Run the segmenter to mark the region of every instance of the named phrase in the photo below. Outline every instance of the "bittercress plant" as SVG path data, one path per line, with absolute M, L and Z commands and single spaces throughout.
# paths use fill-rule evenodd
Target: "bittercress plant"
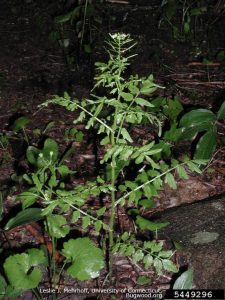
M 206 163 L 201 160 L 190 161 L 186 158 L 181 163 L 175 159 L 171 160 L 171 165 L 161 161 L 166 142 L 158 143 L 154 140 L 147 142 L 142 141 L 137 142 L 131 133 L 133 127 L 141 125 L 150 126 L 155 136 L 160 139 L 162 129 L 163 115 L 161 111 L 157 111 L 149 97 L 153 92 L 162 87 L 154 83 L 153 75 L 146 77 L 140 77 L 137 75 L 126 78 L 126 70 L 130 63 L 131 58 L 136 55 L 129 55 L 130 50 L 136 45 L 129 35 L 118 33 L 111 34 L 107 43 L 107 50 L 109 59 L 107 63 L 100 62 L 96 63 L 96 68 L 95 84 L 91 95 L 91 99 L 73 99 L 66 93 L 62 96 L 56 96 L 52 99 L 45 102 L 42 106 L 47 106 L 50 104 L 57 104 L 63 106 L 69 111 L 73 111 L 79 114 L 73 123 L 86 122 L 86 129 L 94 128 L 99 136 L 100 144 L 105 150 L 104 156 L 100 162 L 106 171 L 106 177 L 102 176 L 98 182 L 98 186 L 109 184 L 109 188 L 105 192 L 105 194 L 110 193 L 110 197 L 111 201 L 109 209 L 110 220 L 109 221 L 109 228 L 104 227 L 106 235 L 108 235 L 109 270 L 109 274 L 112 275 L 113 267 L 113 250 L 115 253 L 115 239 L 116 205 L 134 205 L 140 207 L 141 203 L 151 202 L 152 197 L 156 197 L 165 182 L 172 188 L 176 188 L 176 181 L 173 174 L 176 171 L 181 178 L 188 178 L 185 166 L 196 172 L 201 172 L 199 165 Z M 129 180 L 123 179 L 132 164 L 136 165 L 138 169 L 137 174 L 132 176 L 135 179 Z M 137 224 L 142 229 L 149 229 L 151 227 L 146 219 L 141 217 L 136 216 Z M 97 92 L 99 88 L 106 91 L 103 96 L 98 96 Z M 153 256 L 152 260 L 160 258 Z M 174 271 L 176 267 L 169 268 Z M 162 268 L 157 267 L 158 272 Z M 136 248 L 132 248 L 134 253 Z M 86 185 L 82 187 L 85 189 Z
M 5 280 L 0 274 L 0 286 L 5 291 L 14 286 L 19 294 L 30 288 L 35 292 L 37 299 L 41 298 L 34 289 L 41 283 L 42 275 L 39 265 L 43 268 L 47 262 L 49 270 L 51 287 L 56 287 L 63 271 L 76 280 L 88 280 L 98 277 L 103 267 L 107 266 L 110 281 L 112 281 L 114 254 L 118 253 L 130 257 L 135 264 L 141 263 L 145 269 L 153 268 L 159 276 L 163 271 L 177 272 L 178 270 L 172 259 L 174 251 L 165 249 L 163 241 L 157 241 L 157 231 L 169 224 L 167 222 L 159 223 L 153 222 L 143 216 L 142 212 L 154 206 L 154 199 L 166 183 L 173 189 L 177 187 L 174 172 L 177 178 L 188 179 L 187 168 L 193 172 L 201 173 L 200 166 L 206 162 L 202 160 L 190 160 L 186 157 L 181 161 L 170 157 L 172 153 L 172 144 L 165 138 L 161 138 L 163 123 L 167 115 L 151 94 L 162 87 L 156 84 L 152 75 L 146 77 L 132 76 L 126 77 L 126 71 L 131 59 L 136 55 L 129 54 L 135 44 L 128 34 L 117 33 L 111 35 L 107 42 L 108 62 L 104 63 L 100 62 L 96 64 L 95 84 L 90 99 L 73 99 L 66 91 L 63 96 L 56 96 L 42 104 L 43 107 L 53 104 L 61 105 L 70 111 L 75 112 L 77 117 L 73 123 L 86 123 L 86 130 L 93 129 L 98 134 L 100 145 L 103 149 L 103 156 L 100 161 L 101 169 L 95 179 L 69 188 L 65 185 L 65 179 L 75 173 L 63 162 L 70 156 L 72 149 L 60 157 L 58 143 L 47 137 L 42 148 L 29 146 L 26 153 L 28 162 L 33 168 L 33 172 L 29 174 L 24 174 L 23 178 L 30 187 L 16 197 L 22 204 L 23 212 L 19 213 L 6 224 L 5 230 L 37 220 L 44 220 L 45 230 L 51 240 L 51 248 L 46 251 L 48 258 L 44 259 L 42 252 L 38 252 L 39 261 L 33 261 L 33 252 L 42 250 L 35 249 L 6 258 L 4 266 L 5 274 L 10 284 L 8 287 Z M 117 206 L 128 208 L 128 213 L 133 218 L 137 231 L 150 231 L 155 234 L 155 239 L 151 240 L 144 238 L 140 241 L 130 229 L 120 233 L 121 238 L 116 231 L 117 215 Z M 63 248 L 59 248 L 59 240 L 69 236 L 72 226 L 78 226 L 82 229 L 84 237 L 69 240 L 63 243 Z M 139 126 L 151 128 L 153 137 L 150 141 L 140 137 L 136 138 L 132 130 Z M 89 198 L 96 199 L 100 197 L 111 200 L 96 209 L 88 204 Z M 90 228 L 100 237 L 102 249 L 89 237 L 85 236 Z M 22 260 L 27 262 L 25 267 L 20 269 L 20 273 L 11 274 L 10 267 L 13 263 L 19 265 Z M 82 134 L 74 130 L 69 133 L 70 138 L 83 138 Z M 180 109 L 176 103 L 177 108 L 176 113 L 171 115 L 175 125 Z M 56 258 L 59 252 L 63 263 L 60 270 Z M 25 279 L 22 283 L 19 275 Z M 97 95 L 100 89 L 101 95 Z

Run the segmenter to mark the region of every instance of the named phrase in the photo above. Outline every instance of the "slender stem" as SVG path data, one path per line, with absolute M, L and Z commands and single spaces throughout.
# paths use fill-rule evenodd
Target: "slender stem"
M 52 278 L 53 287 L 55 288 L 56 282 L 55 283 L 56 279 L 56 256 L 55 258 L 56 250 L 56 241 L 54 237 L 52 237 L 52 263 L 51 261 L 52 265 L 51 263 L 52 273 L 53 277 Z
M 32 289 L 32 291 L 38 300 L 43 300 L 43 298 L 39 292 L 40 291 L 36 288 L 34 289 Z
M 87 10 L 88 0 L 86 0 L 85 2 L 84 13 L 83 20 L 82 29 L 81 36 L 80 47 L 80 51 L 83 44 L 84 35 L 85 27 L 86 20 Z
M 186 162 L 182 163 L 176 166 L 171 168 L 155 177 L 148 181 L 137 187 L 133 190 L 129 192 L 123 196 L 118 199 L 115 203 L 115 207 L 116 206 L 126 198 L 128 198 L 130 194 L 136 191 L 141 189 L 148 184 L 153 182 L 157 179 L 176 169 L 179 165 L 180 166 L 187 164 L 185 163 Z
M 78 109 L 79 108 L 88 114 L 93 117 L 100 123 L 105 127 L 111 132 L 114 132 L 114 130 L 106 124 L 100 119 L 96 117 L 91 113 L 83 107 L 81 105 L 77 104 Z
M 22 128 L 25 140 L 27 144 L 28 146 L 29 144 L 29 139 L 27 135 L 24 127 Z
M 116 211 L 116 205 L 115 207 L 116 199 L 116 191 L 115 187 L 116 181 L 116 159 L 114 154 L 112 155 L 111 166 L 111 189 L 112 187 L 111 194 L 111 214 L 109 224 L 109 272 L 110 280 L 112 279 L 113 263 L 113 251 L 114 239 L 114 227 Z M 117 125 L 117 117 L 119 108 L 119 104 L 115 109 L 114 119 L 112 128 L 113 130 L 111 133 L 111 142 L 112 148 L 116 143 L 115 132 Z M 120 102 L 121 80 L 121 74 L 123 69 L 123 65 L 121 63 L 118 70 L 118 76 L 116 76 L 117 80 L 116 81 L 117 90 L 118 94 L 117 101 Z M 121 46 L 119 42 L 118 49 L 118 61 L 121 61 Z

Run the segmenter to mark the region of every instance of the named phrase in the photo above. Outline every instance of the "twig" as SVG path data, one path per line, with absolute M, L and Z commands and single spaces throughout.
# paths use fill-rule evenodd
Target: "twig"
M 106 2 L 114 4 L 125 4 L 125 5 L 129 4 L 129 1 L 117 0 L 106 0 Z

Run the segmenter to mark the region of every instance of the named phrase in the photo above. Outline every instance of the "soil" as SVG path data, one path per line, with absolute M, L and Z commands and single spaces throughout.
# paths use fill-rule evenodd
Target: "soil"
M 107 32 L 128 32 L 137 42 L 136 50 L 137 54 L 128 73 L 143 75 L 154 74 L 155 81 L 165 88 L 156 93 L 154 97 L 163 96 L 172 98 L 178 96 L 185 107 L 203 107 L 216 111 L 224 100 L 225 88 L 225 60 L 218 60 L 218 53 L 225 50 L 225 11 L 221 1 L 215 1 L 214 8 L 201 18 L 197 19 L 194 30 L 191 35 L 184 40 L 178 40 L 173 37 L 172 30 L 164 18 L 158 1 L 146 1 L 120 1 L 110 1 L 99 13 L 103 21 L 100 29 L 96 35 L 93 50 L 90 57 L 82 53 L 76 56 L 77 61 L 74 65 L 66 63 L 65 52 L 58 44 L 49 38 L 54 31 L 53 19 L 60 11 L 59 1 L 26 0 L 22 1 L 10 0 L 1 0 L 0 8 L 0 129 L 2 134 L 6 134 L 9 138 L 4 144 L 0 144 L 0 191 L 4 201 L 4 217 L 11 213 L 14 206 L 15 195 L 22 189 L 21 183 L 11 180 L 17 175 L 23 173 L 27 166 L 24 162 L 24 152 L 26 145 L 22 135 L 12 130 L 13 121 L 21 115 L 31 118 L 26 130 L 34 146 L 38 144 L 40 135 L 34 133 L 38 128 L 42 133 L 49 122 L 54 121 L 54 126 L 47 131 L 46 135 L 57 140 L 63 152 L 71 141 L 65 141 L 65 130 L 73 126 L 74 115 L 60 107 L 52 106 L 40 109 L 39 104 L 57 94 L 61 95 L 66 91 L 77 98 L 88 97 L 93 83 L 94 61 L 105 60 L 103 42 Z M 155 209 L 145 212 L 145 216 L 156 218 L 159 211 L 163 218 L 167 216 L 167 210 L 173 206 L 173 217 L 170 222 L 184 227 L 182 231 L 175 231 L 175 236 L 170 226 L 162 235 L 162 239 L 178 239 L 185 234 L 208 231 L 217 232 L 221 238 L 223 227 L 219 228 L 224 216 L 224 200 L 214 202 L 211 198 L 225 193 L 225 168 L 224 162 L 225 150 L 222 141 L 225 125 L 222 120 L 218 127 L 219 137 L 217 149 L 209 164 L 215 171 L 211 173 L 206 169 L 201 176 L 190 175 L 188 182 L 179 181 L 177 191 L 166 187 L 156 200 L 157 204 Z M 193 246 L 189 239 L 184 238 L 190 255 L 180 253 L 184 263 L 179 262 L 180 266 L 193 265 L 196 271 L 194 280 L 196 288 L 224 288 L 224 260 L 221 255 L 225 245 L 218 239 L 209 247 Z M 73 184 L 84 181 L 94 176 L 96 171 L 95 151 L 96 146 L 95 135 L 86 131 L 81 125 L 84 136 L 84 142 L 76 144 L 76 152 L 69 163 L 75 170 L 79 170 L 79 178 L 75 176 Z M 126 259 L 116 256 L 115 261 L 117 279 L 115 287 L 119 289 L 125 287 L 140 288 L 136 282 L 136 278 L 144 273 Z M 35 223 L 31 230 L 25 226 L 12 232 L 9 238 L 14 241 L 13 248 L 22 249 L 25 244 L 39 245 L 40 241 L 32 232 L 36 227 L 37 233 L 41 231 L 40 225 Z M 204 222 L 199 222 L 189 231 L 188 225 L 189 216 L 198 215 L 205 207 L 205 205 L 221 205 L 216 214 L 208 210 L 204 213 L 204 219 L 211 220 L 206 231 Z M 155 278 L 152 287 L 167 289 L 171 283 L 171 274 L 166 277 Z M 183 148 L 191 155 L 191 145 L 187 144 L 178 146 L 177 155 L 182 154 Z M 86 296 L 66 295 L 66 299 L 95 299 Z M 201 272 L 202 268 L 201 263 L 205 255 L 206 247 L 208 260 L 204 267 L 204 277 Z M 102 282 L 91 282 L 76 286 L 81 287 L 92 287 Z M 124 230 L 128 230 L 133 223 L 125 220 Z M 19 299 L 33 299 L 29 293 Z M 74 285 L 65 277 L 65 284 Z M 179 18 L 174 24 L 180 28 Z M 215 223 L 216 230 L 210 226 Z M 105 296 L 101 299 L 109 299 Z

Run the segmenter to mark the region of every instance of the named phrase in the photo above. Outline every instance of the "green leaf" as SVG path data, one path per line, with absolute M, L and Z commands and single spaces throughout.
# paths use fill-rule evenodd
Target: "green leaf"
M 30 164 L 35 165 L 36 165 L 38 156 L 40 152 L 40 150 L 35 147 L 31 146 L 30 145 L 27 149 L 26 154 L 27 159 Z
M 18 117 L 20 118 L 16 119 L 13 125 L 13 129 L 14 131 L 18 131 L 24 128 L 30 121 L 31 120 L 27 117 Z
M 167 141 L 171 141 L 175 142 L 180 138 L 182 131 L 182 129 L 181 128 L 177 128 L 177 124 L 175 123 L 173 123 L 170 128 L 170 129 L 165 132 L 164 135 L 164 139 Z
M 163 267 L 164 269 L 170 272 L 177 273 L 179 271 L 175 264 L 170 260 L 168 259 L 163 259 L 162 261 Z
M 36 188 L 32 188 L 27 191 L 23 192 L 20 194 L 16 196 L 16 200 L 22 202 L 23 209 L 24 209 L 30 206 L 35 203 L 39 196 L 37 193 Z
M 161 241 L 162 242 L 152 241 L 148 241 L 144 242 L 144 247 L 145 249 L 149 249 L 152 250 L 150 251 L 154 253 L 158 252 L 162 252 L 161 251 L 163 247 L 163 242 Z
M 186 289 L 192 289 L 193 287 L 193 268 L 190 268 L 179 276 L 176 280 L 173 286 L 173 288 L 174 290 L 179 289 L 181 290 Z
M 151 283 L 151 279 L 149 277 L 143 276 L 139 276 L 137 279 L 137 284 L 140 285 L 146 285 Z
M 178 165 L 176 168 L 176 169 L 178 173 L 180 178 L 184 179 L 188 179 L 189 178 L 184 167 L 182 165 Z
M 64 165 L 60 165 L 57 169 L 60 175 L 64 178 L 70 174 L 71 174 L 71 171 L 68 166 Z
M 4 298 L 5 297 L 7 284 L 3 276 L 1 274 L 0 276 L 0 300 L 3 300 Z
M 29 289 L 36 288 L 42 279 L 42 274 L 40 270 L 35 266 L 41 265 L 46 263 L 46 258 L 44 258 L 43 250 L 33 249 L 34 250 L 27 253 L 18 254 L 10 256 L 6 259 L 3 266 L 7 277 L 9 281 L 12 286 L 18 289 Z M 35 258 L 33 257 L 38 256 Z
M 167 102 L 167 107 L 164 108 L 163 111 L 169 118 L 171 120 L 174 122 L 176 122 L 176 120 L 179 114 L 183 111 L 183 107 L 178 97 L 173 98 L 175 99 L 168 99 Z
M 224 101 L 221 106 L 218 112 L 217 113 L 217 119 L 220 120 L 225 118 L 225 101 Z
M 28 208 L 20 212 L 14 217 L 10 219 L 4 227 L 4 230 L 10 230 L 18 226 L 19 226 L 31 223 L 32 222 L 38 221 L 44 218 L 43 217 L 42 214 L 41 216 L 42 210 L 41 208 Z
M 58 156 L 58 145 L 56 141 L 52 139 L 48 138 L 47 138 L 44 143 L 44 148 L 43 146 L 42 152 L 44 156 L 45 159 L 49 161 L 53 161 L 53 162 L 57 160 Z
M 82 219 L 82 228 L 85 229 L 91 224 L 91 221 L 90 216 L 84 216 Z
M 69 233 L 70 229 L 70 228 L 67 224 L 66 218 L 60 215 L 52 215 L 54 214 L 47 216 L 47 221 L 49 232 L 52 237 L 59 238 L 64 237 Z
M 127 128 L 122 128 L 121 133 L 121 134 L 125 140 L 126 140 L 132 143 L 133 141 L 131 137 L 130 136 L 130 135 L 126 129 Z
M 201 174 L 202 173 L 201 169 L 200 169 L 195 161 L 187 161 L 186 163 L 189 168 L 192 172 L 197 172 L 195 173 Z
M 127 93 L 123 92 L 120 94 L 122 98 L 126 101 L 132 101 L 134 97 L 133 96 L 131 93 Z
M 142 106 L 150 107 L 154 107 L 155 106 L 148 101 L 142 98 L 136 98 L 135 101 L 136 103 Z
M 100 144 L 102 145 L 106 145 L 110 143 L 110 139 L 109 136 L 107 136 L 101 140 Z
M 154 260 L 152 255 L 149 254 L 145 255 L 145 256 L 143 260 L 144 266 L 146 270 L 152 265 Z
M 102 221 L 99 220 L 95 222 L 94 225 L 96 232 L 99 232 L 101 229 L 103 225 Z
M 136 224 L 139 226 L 141 230 L 148 230 L 152 231 L 159 230 L 169 225 L 169 223 L 168 222 L 160 223 L 149 221 L 149 220 L 144 218 L 140 216 L 137 216 L 136 220 Z
M 130 256 L 131 257 L 135 252 L 135 247 L 132 245 L 128 245 L 128 247 L 127 247 L 125 252 L 124 255 L 126 256 Z
M 190 26 L 189 22 L 185 22 L 183 27 L 185 35 L 186 33 L 187 35 L 190 31 Z
M 78 211 L 74 211 L 72 215 L 71 221 L 72 223 L 76 223 L 80 217 L 80 212 Z
M 171 250 L 163 250 L 159 252 L 158 255 L 160 258 L 169 258 L 173 255 L 173 251 Z
M 197 109 L 191 111 L 187 113 L 181 118 L 180 123 L 180 127 L 182 128 L 182 132 L 180 138 L 182 140 L 189 139 L 193 137 L 196 133 L 204 131 L 210 129 L 213 125 L 216 119 L 216 118 L 215 114 L 211 111 L 206 109 Z
M 132 260 L 135 264 L 136 263 L 142 260 L 144 256 L 144 255 L 142 250 L 137 250 L 132 256 Z
M 194 159 L 210 159 L 212 156 L 216 148 L 217 137 L 217 133 L 215 130 L 211 130 L 207 132 L 202 136 L 197 144 L 196 149 L 194 155 Z
M 104 267 L 104 258 L 102 250 L 96 247 L 93 243 L 89 238 L 79 238 L 75 240 L 71 239 L 63 244 L 63 248 L 62 253 L 67 259 L 72 260 L 72 264 L 67 270 L 67 274 L 78 280 L 89 280 L 98 277 L 101 269 Z
M 137 203 L 147 209 L 151 208 L 155 208 L 156 206 L 155 202 L 151 199 L 143 199 L 141 200 Z
M 38 249 L 34 248 L 31 248 L 26 251 L 29 256 L 29 261 L 30 265 L 35 266 L 42 265 L 47 266 L 48 264 L 48 260 L 43 250 Z
M 106 207 L 103 206 L 103 207 L 97 210 L 97 215 L 98 217 L 103 216 L 106 210 Z
M 162 270 L 162 266 L 163 268 L 162 264 L 161 260 L 160 260 L 157 258 L 155 259 L 153 264 L 156 271 L 157 275 L 160 275 Z
M 176 189 L 177 187 L 177 185 L 173 175 L 171 173 L 167 173 L 165 176 L 165 183 L 167 183 L 172 189 Z

